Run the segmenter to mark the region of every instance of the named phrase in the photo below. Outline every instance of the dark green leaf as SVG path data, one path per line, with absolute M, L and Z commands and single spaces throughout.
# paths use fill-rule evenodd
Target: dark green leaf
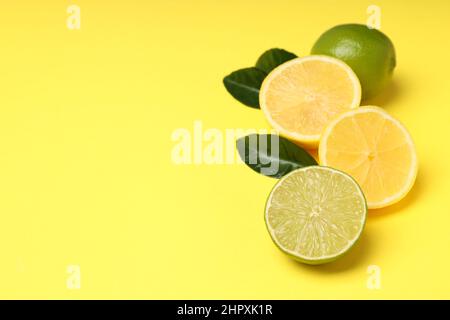
M 282 49 L 275 48 L 267 51 L 262 54 L 256 63 L 256 68 L 257 68 L 269 74 L 273 69 L 282 64 L 297 57 L 296 55 L 292 53 Z
M 222 80 L 228 92 L 236 99 L 247 106 L 255 108 L 259 108 L 259 91 L 262 83 L 267 74 L 264 72 L 254 67 L 237 70 L 226 77 Z
M 253 170 L 261 174 L 275 178 L 279 178 L 296 169 L 313 165 L 317 165 L 316 161 L 310 154 L 300 147 L 286 139 L 277 135 L 257 134 L 252 134 L 238 139 L 236 143 L 239 154 L 242 160 Z

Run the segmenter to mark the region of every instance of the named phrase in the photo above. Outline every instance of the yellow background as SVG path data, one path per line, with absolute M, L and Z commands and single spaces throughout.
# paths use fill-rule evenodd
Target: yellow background
M 3 2 L 0 12 L 0 216 L 0 298 L 328 298 L 450 298 L 450 182 L 449 147 L 450 119 L 449 44 L 446 39 L 450 24 L 450 2 L 445 0 L 411 1 L 197 1 L 105 1 L 28 1 Z M 348 256 L 333 264 L 317 267 L 306 266 L 289 260 L 272 243 L 264 225 L 263 210 L 266 198 L 275 180 L 258 175 L 242 165 L 173 165 L 171 133 L 178 128 L 192 129 L 194 120 L 201 120 L 205 128 L 268 128 L 261 112 L 243 106 L 228 95 L 222 84 L 222 77 L 235 69 L 252 65 L 263 50 L 280 47 L 306 56 L 317 36 L 336 24 L 351 22 L 366 23 L 369 4 L 379 5 L 382 11 L 382 30 L 391 37 L 397 49 L 398 63 L 392 86 L 376 102 L 405 123 L 416 141 L 420 162 L 418 181 L 408 197 L 398 205 L 371 213 L 362 241 Z M 67 7 L 73 3 L 81 7 L 81 31 L 66 28 Z M 66 285 L 68 265 L 79 265 L 81 269 L 81 290 L 69 290 Z M 369 290 L 366 285 L 368 265 L 378 265 L 381 269 L 381 290 Z

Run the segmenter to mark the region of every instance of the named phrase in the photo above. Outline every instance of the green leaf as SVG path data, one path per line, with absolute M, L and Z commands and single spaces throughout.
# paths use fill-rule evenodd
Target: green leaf
M 296 55 L 283 49 L 275 48 L 267 51 L 262 54 L 256 63 L 256 68 L 257 68 L 269 74 L 273 69 L 282 64 L 297 57 Z
M 263 81 L 267 74 L 264 72 L 254 67 L 250 67 L 252 68 L 247 68 L 238 70 L 225 77 L 223 80 L 223 82 L 228 92 L 236 99 L 247 106 L 255 108 L 259 108 L 259 93 L 261 85 Z
M 314 165 L 318 165 L 316 161 L 310 154 L 300 147 L 286 139 L 277 135 L 257 134 L 251 134 L 237 140 L 236 145 L 241 159 L 253 170 L 259 173 L 270 177 L 279 178 L 296 169 Z

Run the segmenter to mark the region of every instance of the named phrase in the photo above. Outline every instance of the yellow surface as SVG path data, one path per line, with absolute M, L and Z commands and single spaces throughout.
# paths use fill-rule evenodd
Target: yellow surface
M 349 255 L 334 264 L 320 267 L 308 267 L 289 260 L 273 244 L 265 228 L 263 216 L 265 200 L 276 181 L 257 174 L 242 165 L 174 165 L 170 154 L 175 144 L 170 138 L 177 127 L 193 130 L 194 120 L 201 120 L 204 128 L 268 128 L 261 111 L 244 107 L 230 97 L 221 83 L 223 76 L 237 68 L 252 65 L 263 50 L 276 46 L 307 55 L 315 39 L 328 27 L 347 22 L 367 22 L 366 9 L 373 1 L 207 1 L 104 1 L 74 0 L 81 8 L 81 30 L 68 30 L 66 23 L 68 1 L 28 1 L 3 2 L 0 12 L 1 27 L 0 98 L 0 241 L 1 245 L 0 298 L 450 298 L 450 231 L 450 150 L 449 146 L 450 120 L 449 45 L 445 33 L 450 27 L 450 2 L 445 0 L 413 1 L 376 1 L 382 11 L 381 30 L 387 33 L 396 45 L 398 61 L 393 84 L 384 95 L 370 103 L 382 106 L 406 125 L 417 144 L 420 167 L 416 185 L 406 199 L 392 207 L 371 213 L 360 243 Z M 80 266 L 82 288 L 71 290 L 67 287 L 67 267 Z M 368 270 L 381 270 L 381 289 L 367 289 Z
M 361 99 L 361 85 L 356 75 L 349 66 L 337 59 L 325 56 L 308 56 L 291 60 L 275 69 L 265 78 L 260 90 L 260 106 L 270 124 L 283 135 L 294 140 L 307 147 L 317 148 L 321 134 L 329 122 L 339 114 L 348 110 L 359 107 Z
M 384 208 L 397 202 L 404 198 L 411 189 L 417 176 L 418 164 L 414 143 L 409 133 L 405 127 L 382 108 L 371 106 L 365 106 L 345 113 L 333 120 L 323 133 L 318 152 L 321 165 L 333 167 L 349 174 L 356 179 L 363 190 L 370 209 Z

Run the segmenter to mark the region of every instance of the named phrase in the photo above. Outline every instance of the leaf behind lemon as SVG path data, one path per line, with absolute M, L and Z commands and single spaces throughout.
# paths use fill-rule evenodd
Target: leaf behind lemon
M 255 108 L 259 108 L 259 93 L 261 85 L 267 74 L 259 69 L 255 67 L 246 68 L 235 71 L 230 74 L 223 79 L 224 86 L 231 95 L 236 99 L 242 103 L 250 107 Z
M 252 134 L 238 139 L 236 143 L 239 154 L 244 163 L 254 171 L 263 175 L 275 178 L 280 178 L 293 170 L 317 164 L 316 160 L 305 150 L 288 140 L 280 136 L 272 134 Z
M 267 74 L 280 65 L 284 63 L 297 57 L 298 56 L 283 49 L 274 48 L 269 50 L 268 50 L 261 55 L 257 61 L 255 66 L 259 69 L 267 73 Z

